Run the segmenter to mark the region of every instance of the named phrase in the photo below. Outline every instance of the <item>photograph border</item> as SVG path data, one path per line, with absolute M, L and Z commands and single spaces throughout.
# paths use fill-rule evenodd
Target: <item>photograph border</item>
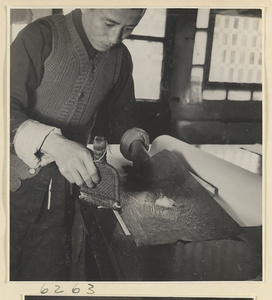
M 23 295 L 37 295 L 45 284 L 48 289 L 53 289 L 57 283 L 31 282 L 8 282 L 8 223 L 8 176 L 9 164 L 7 158 L 9 149 L 8 126 L 9 107 L 8 94 L 8 48 L 9 42 L 7 29 L 9 20 L 8 8 L 69 7 L 87 6 L 92 7 L 129 7 L 133 6 L 142 7 L 161 7 L 196 8 L 200 7 L 217 8 L 223 7 L 236 8 L 263 8 L 264 36 L 265 45 L 264 50 L 264 68 L 263 93 L 264 97 L 263 106 L 263 205 L 263 218 L 264 222 L 263 235 L 264 239 L 263 244 L 263 281 L 259 282 L 250 281 L 246 282 L 94 282 L 95 296 L 124 296 L 193 297 L 244 297 L 265 300 L 270 299 L 271 295 L 269 291 L 272 287 L 272 272 L 271 267 L 272 257 L 271 253 L 272 239 L 271 222 L 268 217 L 272 211 L 272 205 L 268 200 L 271 196 L 271 190 L 268 186 L 268 179 L 271 175 L 271 165 L 272 159 L 269 153 L 270 145 L 271 126 L 269 122 L 269 117 L 272 112 L 268 101 L 272 94 L 272 88 L 267 84 L 272 78 L 271 68 L 272 54 L 270 50 L 272 45 L 272 3 L 268 5 L 268 1 L 245 1 L 237 6 L 237 1 L 225 0 L 219 6 L 217 0 L 201 1 L 137 1 L 137 5 L 131 1 L 101 1 L 98 5 L 96 0 L 78 1 L 75 6 L 75 1 L 48 1 L 45 7 L 43 1 L 25 1 L 23 6 L 19 1 L 1 0 L 1 37 L 3 42 L 0 49 L 0 63 L 2 67 L 0 81 L 2 93 L 2 100 L 1 133 L 1 151 L 2 155 L 1 164 L 2 175 L 1 194 L 3 199 L 0 214 L 1 226 L 0 236 L 5 246 L 0 254 L 0 265 L 5 268 L 1 272 L 1 278 L 0 287 L 6 299 L 22 299 Z M 76 282 L 66 282 L 58 284 L 65 287 L 65 295 L 72 295 L 71 289 L 75 287 Z M 84 286 L 84 282 L 77 285 Z

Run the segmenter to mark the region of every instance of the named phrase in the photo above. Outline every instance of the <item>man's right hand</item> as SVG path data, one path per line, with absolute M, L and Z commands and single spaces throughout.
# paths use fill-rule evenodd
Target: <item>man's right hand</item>
M 82 145 L 73 141 L 67 139 L 61 135 L 52 133 L 48 135 L 42 147 L 41 151 L 52 156 L 58 166 L 61 173 L 70 183 L 75 183 L 79 186 L 87 185 L 89 187 L 95 187 L 100 181 L 100 177 L 97 169 L 93 161 L 93 158 L 89 149 Z

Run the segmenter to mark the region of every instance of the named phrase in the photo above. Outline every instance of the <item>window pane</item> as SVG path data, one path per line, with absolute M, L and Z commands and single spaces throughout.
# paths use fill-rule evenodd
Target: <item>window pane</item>
M 193 63 L 194 65 L 197 64 L 203 65 L 205 61 L 205 51 L 203 45 L 206 45 L 207 39 L 207 33 L 205 32 L 198 31 L 195 35 L 195 43 L 193 57 Z
M 151 36 L 160 37 L 164 37 L 165 33 L 166 12 L 166 9 L 164 9 L 148 8 L 145 14 L 139 24 L 135 29 L 132 34 L 138 35 Z
M 135 86 L 135 92 L 136 98 L 141 99 L 148 99 L 155 100 L 159 99 L 160 95 L 160 87 L 162 66 L 163 54 L 163 44 L 159 42 L 154 42 L 135 40 L 125 40 L 124 43 L 128 48 L 132 56 L 133 64 L 133 74 Z
M 199 28 L 208 28 L 209 22 L 210 9 L 204 8 L 200 8 L 198 9 L 197 20 L 196 27 Z
M 216 15 L 213 44 L 212 46 L 211 67 L 209 77 L 209 81 L 218 82 L 258 83 L 262 83 L 262 29 L 261 18 L 234 16 Z

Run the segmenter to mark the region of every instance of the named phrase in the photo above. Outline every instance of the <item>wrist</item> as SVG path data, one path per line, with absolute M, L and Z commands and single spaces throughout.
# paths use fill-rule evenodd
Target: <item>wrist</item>
M 62 143 L 65 143 L 66 139 L 61 133 L 61 130 L 56 128 L 53 129 L 45 138 L 45 139 L 41 148 L 41 152 L 47 154 L 51 155 L 52 157 L 56 157 L 59 147 Z
M 50 134 L 51 132 L 55 132 L 59 130 L 60 135 L 61 134 L 59 129 L 57 129 L 51 126 L 46 125 L 34 120 L 30 119 L 23 122 L 17 130 L 13 142 L 14 148 L 17 156 L 26 164 L 31 168 L 35 169 L 41 166 L 53 161 L 52 158 L 49 158 L 49 155 L 44 155 L 45 153 L 41 150 L 44 143 L 46 139 Z
M 136 148 L 140 149 L 141 144 L 138 143 L 142 141 L 142 144 L 145 148 L 147 151 L 149 147 L 149 137 L 147 133 L 143 130 L 139 128 L 133 128 L 131 129 L 126 131 L 122 137 L 120 144 L 120 150 L 122 154 L 125 158 L 129 160 L 133 160 L 133 159 L 131 155 L 133 151 L 134 154 L 135 150 L 137 152 L 131 144 L 134 142 L 138 141 L 137 144 Z
M 150 158 L 150 157 L 146 148 L 142 140 L 136 140 L 132 142 L 129 148 L 130 155 L 133 162 L 136 163 L 140 163 Z

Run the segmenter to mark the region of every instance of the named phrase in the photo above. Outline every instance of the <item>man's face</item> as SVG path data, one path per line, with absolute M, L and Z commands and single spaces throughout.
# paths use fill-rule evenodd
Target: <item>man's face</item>
M 99 51 L 106 51 L 115 45 L 119 43 L 130 35 L 141 19 L 143 15 L 143 9 L 82 9 L 82 23 L 87 36 L 90 42 L 95 49 Z

